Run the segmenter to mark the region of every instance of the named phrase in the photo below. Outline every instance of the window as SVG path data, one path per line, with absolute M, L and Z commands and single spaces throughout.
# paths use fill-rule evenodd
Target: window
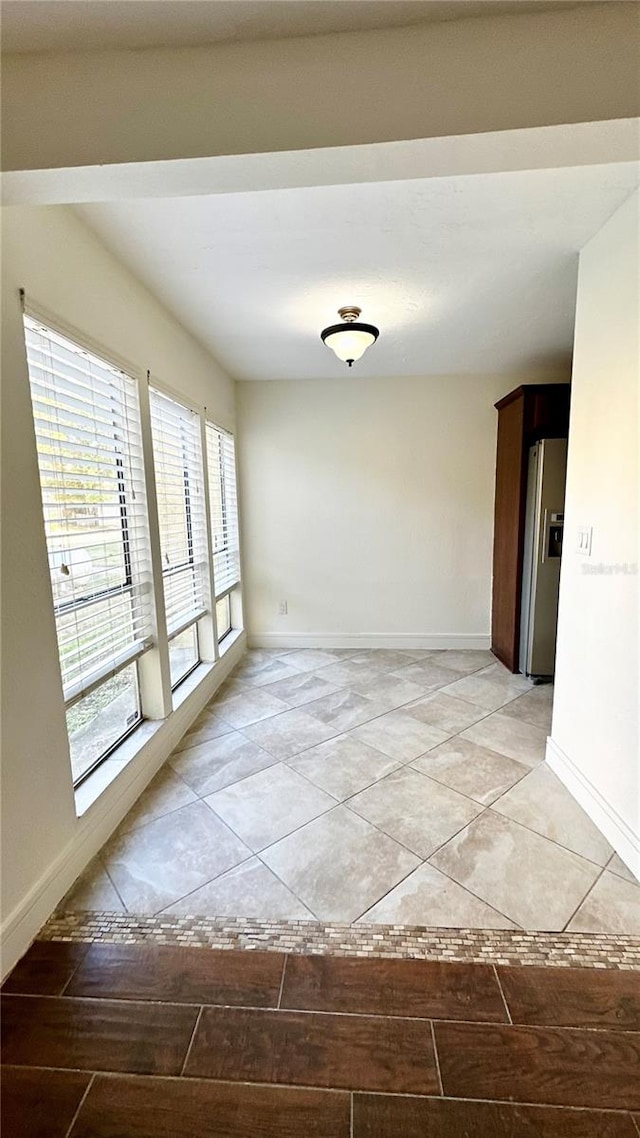
M 157 389 L 151 387 L 150 396 L 153 447 L 166 616 L 172 683 L 174 689 L 200 661 L 196 622 L 206 613 L 207 552 L 200 419 L 196 413 Z
M 231 631 L 232 627 L 230 597 L 228 593 L 220 600 L 216 602 L 216 608 L 215 613 L 218 642 L 222 641 L 227 634 Z
M 231 609 L 229 595 L 240 581 L 239 539 L 234 439 L 232 435 L 207 421 L 206 428 L 208 475 L 211 520 L 217 632 L 219 642 L 231 629 Z
M 44 518 L 74 783 L 78 784 L 141 719 L 136 660 L 151 645 L 150 566 L 138 394 L 135 379 L 30 316 L 25 316 L 25 333 L 40 475 Z

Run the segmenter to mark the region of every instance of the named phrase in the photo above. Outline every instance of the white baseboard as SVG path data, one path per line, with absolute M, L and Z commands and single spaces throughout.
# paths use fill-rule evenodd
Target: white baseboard
M 246 648 L 246 637 L 242 634 L 202 680 L 167 719 L 161 723 L 134 757 L 79 819 L 75 835 L 4 921 L 0 930 L 1 965 L 0 974 L 2 980 L 21 957 L 72 885 L 117 827 L 226 677 L 239 660 Z
M 615 850 L 634 875 L 640 879 L 640 836 L 634 832 L 619 814 L 606 800 L 553 739 L 547 738 L 546 759 L 549 766 L 563 783 Z
M 490 649 L 490 634 L 482 634 L 435 633 L 429 634 L 350 634 L 294 633 L 277 633 L 249 633 L 248 639 L 250 647 L 278 648 L 287 649 L 303 648 L 374 649 L 378 648 L 431 650 L 444 649 Z

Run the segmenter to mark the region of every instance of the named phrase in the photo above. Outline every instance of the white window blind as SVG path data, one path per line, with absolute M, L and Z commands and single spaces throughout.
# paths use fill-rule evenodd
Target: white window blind
M 239 538 L 234 440 L 232 435 L 207 421 L 206 428 L 208 474 L 213 550 L 215 595 L 218 600 L 240 582 Z
M 137 385 L 134 379 L 35 319 L 25 315 L 25 333 L 42 494 L 44 518 L 64 693 L 68 705 L 138 656 L 151 642 L 151 575 Z
M 167 629 L 170 637 L 189 626 L 206 612 L 207 549 L 200 419 L 196 413 L 152 386 L 150 393 L 152 433 Z

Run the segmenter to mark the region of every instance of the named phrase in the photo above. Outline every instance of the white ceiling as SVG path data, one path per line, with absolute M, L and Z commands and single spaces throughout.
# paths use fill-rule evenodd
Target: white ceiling
M 576 7 L 574 0 L 452 0 L 444 3 L 440 0 L 4 0 L 0 6 L 2 21 L 2 52 L 9 53 L 60 50 L 82 51 L 94 49 L 200 45 L 210 43 L 246 41 L 410 25 L 488 15 L 497 15 Z
M 542 376 L 566 364 L 571 355 L 578 251 L 639 183 L 636 163 L 610 165 L 170 199 L 78 206 L 78 212 L 113 250 L 237 379 L 320 379 L 342 376 L 346 369 L 318 339 L 323 326 L 335 322 L 341 305 L 359 304 L 363 320 L 379 325 L 380 339 L 353 368 L 353 375 L 378 376 L 472 373 L 502 373 Z

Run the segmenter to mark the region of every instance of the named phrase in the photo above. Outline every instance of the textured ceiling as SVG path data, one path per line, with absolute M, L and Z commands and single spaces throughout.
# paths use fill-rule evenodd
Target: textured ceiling
M 408 375 L 500 372 L 542 375 L 566 364 L 571 355 L 578 252 L 638 184 L 637 165 L 623 164 L 174 199 L 160 199 L 78 207 L 78 212 L 115 252 L 237 379 L 320 379 L 342 375 L 344 367 L 318 338 L 322 327 L 336 321 L 338 306 L 358 304 L 365 320 L 380 326 L 381 338 L 352 370 L 362 375 Z
M 508 14 L 575 7 L 571 0 L 450 0 L 446 3 L 439 0 L 3 0 L 0 9 L 2 24 L 2 52 L 7 53 L 61 50 L 77 51 L 112 48 L 138 48 L 168 46 L 189 46 L 213 43 L 274 39 L 334 32 L 405 26 L 479 16 Z

